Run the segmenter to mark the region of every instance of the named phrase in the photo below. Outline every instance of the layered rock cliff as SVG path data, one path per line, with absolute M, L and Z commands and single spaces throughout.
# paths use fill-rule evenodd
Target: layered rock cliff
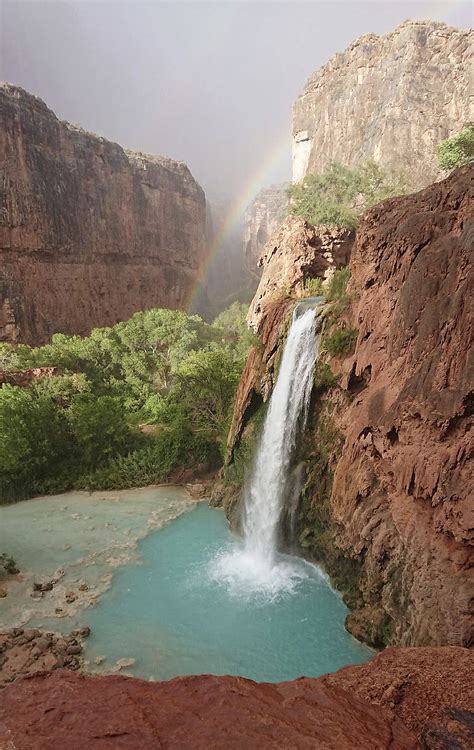
M 354 41 L 347 50 L 334 56 L 310 77 L 301 96 L 295 102 L 293 114 L 293 182 L 300 182 L 307 172 L 319 172 L 332 160 L 351 166 L 373 159 L 385 166 L 404 171 L 413 187 L 425 186 L 440 176 L 436 162 L 436 145 L 442 140 L 453 135 L 474 118 L 468 94 L 472 87 L 472 73 L 471 69 L 473 32 L 450 27 L 443 23 L 407 21 L 385 36 L 369 34 Z
M 205 196 L 184 163 L 125 150 L 117 145 L 59 120 L 40 99 L 15 86 L 3 83 L 0 87 L 0 257 L 0 340 L 21 341 L 36 344 L 46 341 L 56 331 L 85 334 L 94 326 L 111 325 L 141 309 L 156 307 L 181 308 L 185 306 L 206 253 L 206 219 Z
M 267 309 L 273 302 L 286 289 L 294 290 L 308 278 L 317 278 L 326 281 L 333 275 L 334 271 L 346 266 L 349 260 L 354 238 L 353 230 L 331 226 L 312 226 L 300 216 L 288 216 L 274 233 L 262 251 L 258 264 L 263 270 L 259 285 L 248 311 L 248 323 L 253 330 L 258 331 L 261 320 L 265 318 Z
M 353 609 L 346 625 L 359 637 L 375 645 L 471 644 L 472 637 L 472 471 L 469 467 L 472 420 L 472 317 L 468 301 L 472 295 L 472 254 L 474 231 L 472 203 L 472 169 L 466 167 L 417 194 L 390 200 L 371 209 L 360 222 L 350 261 L 351 279 L 347 292 L 329 307 L 323 353 L 317 371 L 305 446 L 306 482 L 297 519 L 297 538 L 309 557 L 323 562 Z M 281 277 L 281 296 L 275 295 L 256 328 L 262 343 L 251 352 L 239 387 L 229 445 L 230 462 L 243 437 L 255 410 L 270 391 L 291 299 L 285 298 L 287 279 Z M 352 352 L 329 357 L 329 338 L 356 342 Z M 317 243 L 306 247 L 307 260 L 313 251 L 315 267 L 319 250 Z M 287 237 L 288 268 L 292 269 L 291 243 Z M 229 515 L 236 514 L 236 505 L 229 503 Z M 301 250 L 297 242 L 293 252 L 299 257 Z
M 255 276 L 259 277 L 258 263 L 264 247 L 284 217 L 288 201 L 287 191 L 288 183 L 281 183 L 262 189 L 247 208 L 244 218 L 244 255 L 248 270 Z
M 335 750 L 469 750 L 472 737 L 472 697 L 469 685 L 474 656 L 462 648 L 435 649 L 390 649 L 364 665 L 345 668 L 334 674 L 318 678 L 306 678 L 279 684 L 258 683 L 238 677 L 205 675 L 178 678 L 167 682 L 148 682 L 123 676 L 93 677 L 64 671 L 37 674 L 14 682 L 3 690 L 0 705 L 0 747 L 25 750 L 47 747 L 53 750 L 92 748 L 128 748 L 135 750 L 162 748 L 205 750 L 225 747 L 231 750 L 258 749 Z

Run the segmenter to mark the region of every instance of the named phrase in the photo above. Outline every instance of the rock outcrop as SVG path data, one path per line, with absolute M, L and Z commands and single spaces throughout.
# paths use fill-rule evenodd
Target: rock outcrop
M 330 750 L 462 750 L 469 747 L 470 695 L 469 683 L 473 658 L 466 649 L 392 649 L 361 667 L 350 667 L 322 678 L 305 678 L 280 684 L 256 683 L 239 677 L 195 676 L 154 683 L 122 676 L 94 677 L 65 672 L 43 673 L 19 680 L 3 689 L 0 707 L 0 746 L 27 750 L 47 747 L 52 750 L 119 747 L 143 750 L 156 747 L 201 750 L 213 748 L 277 750 L 284 748 Z
M 130 317 L 137 310 L 154 307 L 184 308 L 207 253 L 205 196 L 184 163 L 125 150 L 117 145 L 59 120 L 40 99 L 15 86 L 0 84 L 0 340 L 43 343 L 55 332 L 86 334 L 95 326 L 105 326 Z
M 385 166 L 404 171 L 412 187 L 422 187 L 440 177 L 436 162 L 436 145 L 442 140 L 453 135 L 474 118 L 469 99 L 472 77 L 471 65 L 473 32 L 430 21 L 417 22 L 407 21 L 385 36 L 366 35 L 353 42 L 347 50 L 334 56 L 310 77 L 301 96 L 295 102 L 293 116 L 293 182 L 300 182 L 308 172 L 319 172 L 332 160 L 352 167 L 372 159 Z
M 340 384 L 327 380 L 315 388 L 307 437 L 307 480 L 299 516 L 298 534 L 308 556 L 324 561 L 353 608 L 347 626 L 356 636 L 373 644 L 422 645 L 437 644 L 469 645 L 472 641 L 472 474 L 468 461 L 471 453 L 472 405 L 472 321 L 468 301 L 472 295 L 472 251 L 473 245 L 472 168 L 466 167 L 415 195 L 392 199 L 371 209 L 360 222 L 350 261 L 352 276 L 346 297 L 335 306 L 329 335 L 341 328 L 353 329 L 356 336 L 355 352 L 326 359 Z M 230 460 L 252 414 L 254 404 L 270 392 L 275 358 L 289 301 L 284 298 L 268 309 L 257 330 L 264 333 L 262 344 L 251 353 L 239 387 L 229 447 Z M 288 283 L 281 277 L 282 290 Z
M 27 629 L 17 628 L 4 632 L 0 632 L 0 688 L 20 677 L 43 671 L 51 672 L 57 669 L 79 670 L 83 663 L 82 653 L 83 649 L 82 639 L 90 634 L 88 626 L 77 630 L 68 635 L 46 632 L 31 628 Z
M 259 260 L 265 245 L 285 216 L 288 199 L 287 193 L 288 183 L 273 185 L 261 190 L 246 209 L 244 220 L 244 253 L 246 265 L 249 271 L 254 277 L 259 275 Z
M 288 290 L 294 290 L 307 278 L 329 279 L 335 271 L 348 264 L 354 239 L 354 231 L 333 226 L 312 226 L 300 216 L 288 216 L 268 241 L 263 250 L 258 265 L 264 270 L 256 293 L 248 312 L 248 324 L 254 330 L 258 332 L 261 320 L 266 317 L 267 307 Z

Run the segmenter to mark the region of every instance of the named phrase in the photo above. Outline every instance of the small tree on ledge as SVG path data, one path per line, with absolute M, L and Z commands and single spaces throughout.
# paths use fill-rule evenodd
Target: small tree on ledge
M 440 142 L 437 147 L 437 154 L 439 167 L 444 171 L 449 172 L 474 160 L 474 125 L 470 124 L 459 133 L 451 138 L 446 139 Z
M 308 174 L 302 183 L 291 185 L 288 192 L 290 198 L 289 213 L 301 216 L 313 225 L 323 224 L 349 228 L 355 228 L 358 216 L 368 208 L 388 198 L 407 193 L 407 185 L 403 175 L 384 169 L 374 162 L 368 162 L 358 168 L 350 168 L 332 161 L 320 174 Z

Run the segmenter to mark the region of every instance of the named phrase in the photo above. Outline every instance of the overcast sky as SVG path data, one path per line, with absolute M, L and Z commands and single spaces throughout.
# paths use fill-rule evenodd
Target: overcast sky
M 0 0 L 0 78 L 15 83 L 40 96 L 61 117 L 131 148 L 184 160 L 207 192 L 237 196 L 256 175 L 255 187 L 290 178 L 291 107 L 312 71 L 363 33 L 386 33 L 406 18 L 443 20 L 455 26 L 468 27 L 472 22 L 470 0 L 451 0 L 447 2 L 394 1 L 268 2 L 148 2 L 57 2 Z

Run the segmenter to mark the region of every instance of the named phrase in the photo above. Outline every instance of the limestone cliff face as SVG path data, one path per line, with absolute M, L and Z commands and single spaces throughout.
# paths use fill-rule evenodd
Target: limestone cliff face
M 419 193 L 385 202 L 370 210 L 360 222 L 350 261 L 352 275 L 346 300 L 336 306 L 327 336 L 340 326 L 356 328 L 357 340 L 353 354 L 325 359 L 340 381 L 315 384 L 307 433 L 306 455 L 307 478 L 297 523 L 298 538 L 307 555 L 324 562 L 354 610 L 347 622 L 349 630 L 370 643 L 411 645 L 440 644 L 468 645 L 472 638 L 470 612 L 472 596 L 472 472 L 469 468 L 472 421 L 472 321 L 468 301 L 472 295 L 472 253 L 474 229 L 472 202 L 472 169 L 466 167 Z M 251 353 L 239 387 L 229 446 L 230 461 L 258 401 L 268 397 L 273 377 L 275 359 L 289 300 L 275 300 L 259 323 L 260 346 Z
M 265 245 L 284 217 L 288 202 L 287 189 L 289 184 L 283 183 L 270 186 L 261 190 L 246 210 L 244 221 L 244 254 L 247 267 L 254 276 L 259 276 L 258 263 Z
M 0 339 L 38 344 L 45 341 L 56 331 L 84 334 L 95 326 L 110 325 L 140 309 L 161 306 L 175 308 L 184 307 L 206 252 L 206 214 L 204 193 L 193 178 L 185 164 L 161 157 L 126 151 L 118 145 L 58 120 L 41 100 L 14 86 L 3 83 L 0 87 Z
M 407 21 L 385 36 L 370 34 L 357 39 L 346 51 L 337 54 L 310 77 L 301 96 L 295 102 L 293 114 L 293 182 L 301 181 L 307 172 L 318 172 L 331 161 L 339 161 L 351 167 L 369 159 L 405 172 L 413 186 L 422 187 L 440 177 L 436 163 L 436 145 L 443 139 L 453 135 L 474 118 L 474 113 L 468 97 L 472 87 L 472 32 L 452 28 L 442 23 Z

